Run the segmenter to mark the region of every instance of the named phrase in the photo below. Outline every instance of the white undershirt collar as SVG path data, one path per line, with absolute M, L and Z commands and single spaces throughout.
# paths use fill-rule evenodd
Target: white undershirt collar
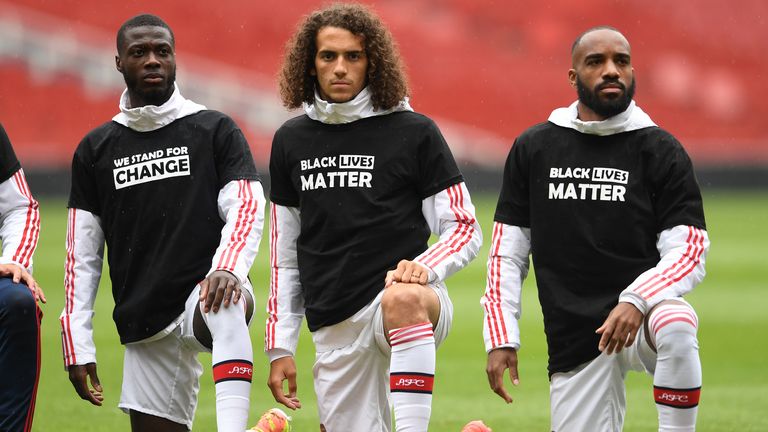
M 162 106 L 150 105 L 134 108 L 130 108 L 130 100 L 127 89 L 122 93 L 119 106 L 121 112 L 114 116 L 112 120 L 127 127 L 139 132 L 146 132 L 159 129 L 169 124 L 178 119 L 198 112 L 207 109 L 205 106 L 196 103 L 183 97 L 180 92 L 178 85 L 174 83 L 174 91 L 170 98 Z
M 610 135 L 651 127 L 657 126 L 651 119 L 633 100 L 625 111 L 602 121 L 582 121 L 578 119 L 578 101 L 572 103 L 569 107 L 559 108 L 553 111 L 547 120 L 559 126 L 574 129 L 582 133 L 603 136 Z
M 360 119 L 376 116 L 384 115 L 399 111 L 414 111 L 409 104 L 409 99 L 406 97 L 393 107 L 386 110 L 375 110 L 372 104 L 370 90 L 366 86 L 357 96 L 348 102 L 340 103 L 327 102 L 321 98 L 316 90 L 314 104 L 303 103 L 303 107 L 307 115 L 314 120 L 329 124 L 337 124 L 350 123 Z

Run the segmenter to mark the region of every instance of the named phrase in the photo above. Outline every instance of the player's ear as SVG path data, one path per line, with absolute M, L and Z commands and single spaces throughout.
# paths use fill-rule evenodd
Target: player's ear
M 577 75 L 576 70 L 574 69 L 569 69 L 568 74 L 568 78 L 569 82 L 572 87 L 576 87 Z
M 119 56 L 116 55 L 115 57 L 115 61 L 116 69 L 120 72 L 122 73 L 123 72 L 123 68 L 122 63 Z

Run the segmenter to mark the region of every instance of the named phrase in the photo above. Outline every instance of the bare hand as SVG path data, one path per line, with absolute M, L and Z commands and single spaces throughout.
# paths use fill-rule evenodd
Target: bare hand
M 92 404 L 97 406 L 101 406 L 104 399 L 103 394 L 103 390 L 98 377 L 96 363 L 89 363 L 85 365 L 73 365 L 68 367 L 70 381 L 81 399 L 88 401 Z M 92 388 L 89 388 L 88 383 L 89 377 Z
M 270 373 L 267 384 L 271 391 L 275 400 L 280 403 L 293 410 L 301 408 L 301 404 L 297 396 L 297 373 L 294 358 L 289 356 L 277 359 L 270 364 Z M 283 382 L 288 380 L 288 393 L 284 393 Z
M 504 385 L 504 372 L 508 369 L 511 382 L 516 386 L 519 384 L 519 378 L 517 366 L 518 362 L 516 350 L 512 348 L 500 348 L 490 351 L 488 355 L 486 371 L 491 389 L 498 395 L 508 403 L 512 403 L 513 399 L 508 393 Z
M 397 282 L 410 283 L 415 283 L 425 285 L 428 281 L 429 271 L 422 266 L 413 261 L 401 260 L 398 264 L 395 270 L 388 271 L 385 280 L 385 287 L 388 287 Z
M 41 301 L 43 304 L 47 302 L 44 293 L 42 289 L 35 280 L 30 273 L 26 271 L 26 269 L 15 264 L 0 264 L 0 276 L 7 277 L 11 277 L 14 283 L 23 283 L 28 286 L 34 297 L 36 302 Z
M 207 313 L 212 310 L 216 313 L 221 305 L 226 309 L 232 303 L 236 304 L 239 300 L 241 296 L 241 286 L 238 280 L 233 274 L 223 270 L 216 270 L 200 283 L 200 302 L 205 301 L 204 310 Z
M 599 350 L 609 355 L 613 353 L 620 353 L 623 348 L 631 346 L 635 340 L 639 329 L 643 321 L 643 313 L 630 303 L 620 302 L 611 312 L 601 327 L 596 330 L 597 333 L 602 335 L 598 346 Z

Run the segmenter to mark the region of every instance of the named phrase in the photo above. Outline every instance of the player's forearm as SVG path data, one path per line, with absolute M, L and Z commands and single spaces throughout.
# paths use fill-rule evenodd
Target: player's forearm
M 266 306 L 266 310 L 268 315 L 265 330 L 265 350 L 269 351 L 275 348 L 281 348 L 295 353 L 296 348 L 304 315 L 304 307 L 298 269 L 271 267 L 270 291 Z
M 210 272 L 218 270 L 225 270 L 235 275 L 242 283 L 247 277 L 258 251 L 263 229 L 265 200 L 261 183 L 257 181 L 243 180 L 237 180 L 228 183 L 220 192 L 218 198 L 219 213 L 225 223 L 221 233 L 221 241 L 214 255 Z
M 484 311 L 483 333 L 486 351 L 502 347 L 520 348 L 520 340 L 518 322 L 521 312 L 521 302 L 522 284 L 527 275 L 529 266 L 528 256 L 530 252 L 530 229 L 495 222 L 491 242 L 487 267 L 487 276 L 485 293 L 481 300 Z
M 94 313 L 94 305 L 103 263 L 104 237 L 99 218 L 88 211 L 70 208 L 68 215 L 68 222 L 66 244 L 65 277 L 64 281 L 65 291 L 65 305 L 60 317 L 62 329 L 62 345 L 64 354 L 65 366 L 95 362 L 95 347 L 93 340 L 92 320 Z
M 96 350 L 93 337 L 93 329 L 92 325 L 93 311 L 81 311 L 83 312 L 69 313 L 62 312 L 59 319 L 62 330 L 62 349 L 65 367 L 77 364 L 84 364 L 96 362 Z
M 476 257 L 482 242 L 482 232 L 475 216 L 475 210 L 466 187 L 464 183 L 458 183 L 423 201 L 422 211 L 432 231 L 440 236 L 438 241 L 413 260 L 430 270 L 430 282 L 437 280 L 443 280 L 464 267 Z
M 620 295 L 619 301 L 631 303 L 645 314 L 654 306 L 663 300 L 679 297 L 691 291 L 705 277 L 705 261 L 710 244 L 706 230 L 690 226 L 680 225 L 661 232 L 657 244 L 660 256 L 660 260 L 658 264 L 640 275 Z
M 270 291 L 267 303 L 267 311 L 268 315 L 265 333 L 265 351 L 270 352 L 277 348 L 284 349 L 291 353 L 295 353 L 304 314 L 304 306 L 299 276 L 296 243 L 300 230 L 300 214 L 298 208 L 282 206 L 273 203 L 270 210 Z
M 40 216 L 37 202 L 32 196 L 24 176 L 23 170 L 20 169 L 7 180 L 0 184 L 0 239 L 2 243 L 2 257 L 0 257 L 0 263 L 7 264 L 11 263 L 19 265 L 31 272 L 32 268 L 32 258 L 38 242 L 40 226 Z

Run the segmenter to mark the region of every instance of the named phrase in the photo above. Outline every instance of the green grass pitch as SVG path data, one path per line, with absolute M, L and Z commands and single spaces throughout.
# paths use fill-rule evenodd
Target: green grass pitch
M 767 431 L 768 426 L 765 409 L 768 405 L 768 373 L 766 367 L 765 331 L 768 327 L 766 284 L 768 265 L 765 246 L 768 239 L 768 192 L 708 191 L 705 195 L 706 214 L 712 245 L 707 264 L 708 277 L 688 298 L 697 309 L 701 324 L 699 336 L 704 378 L 698 425 L 700 431 Z M 508 406 L 489 390 L 484 370 L 485 358 L 481 330 L 482 312 L 478 301 L 484 290 L 486 256 L 495 199 L 490 196 L 476 196 L 477 214 L 484 228 L 485 242 L 480 255 L 469 267 L 447 281 L 455 308 L 453 329 L 446 343 L 439 349 L 431 431 L 459 431 L 462 425 L 473 419 L 482 419 L 496 431 L 549 431 L 548 384 L 546 370 L 546 350 L 539 306 L 532 277 L 525 283 L 521 327 L 523 348 L 520 353 L 521 385 L 511 390 L 515 402 Z M 34 429 L 40 431 L 129 431 L 128 417 L 117 409 L 121 383 L 122 352 L 111 316 L 113 302 L 108 282 L 103 278 L 97 301 L 95 325 L 99 375 L 105 391 L 104 406 L 97 408 L 79 399 L 70 384 L 63 368 L 58 318 L 63 306 L 63 273 L 66 220 L 65 202 L 58 200 L 46 200 L 40 203 L 43 227 L 35 260 L 35 275 L 44 288 L 49 302 L 44 306 L 42 374 L 39 385 Z M 268 245 L 265 237 L 251 275 L 256 291 L 258 306 L 251 332 L 254 346 L 254 383 L 252 394 L 251 425 L 267 409 L 276 405 L 266 387 L 268 364 L 263 352 L 264 304 L 268 289 Z M 635 373 L 628 378 L 626 431 L 656 431 L 656 414 L 652 399 L 651 378 Z M 296 432 L 319 430 L 311 378 L 311 365 L 314 353 L 307 331 L 302 334 L 297 361 L 299 372 L 299 395 L 305 407 L 292 414 Z M 207 372 L 203 375 L 194 431 L 215 431 L 214 391 L 210 371 L 210 355 L 200 355 Z

